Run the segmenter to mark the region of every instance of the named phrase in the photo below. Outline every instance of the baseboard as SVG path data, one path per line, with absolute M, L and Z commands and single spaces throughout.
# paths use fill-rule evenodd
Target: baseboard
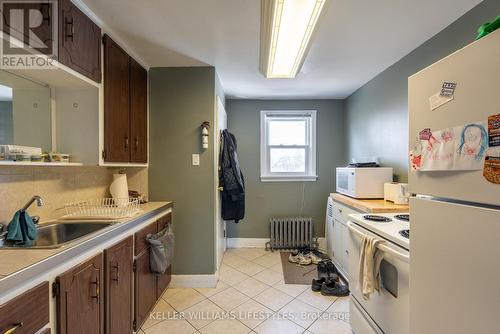
M 270 241 L 269 240 L 268 238 L 227 238 L 226 241 L 227 248 L 260 248 L 264 249 L 266 245 L 266 243 Z
M 211 288 L 216 287 L 219 279 L 218 271 L 217 273 L 208 275 L 172 275 L 172 278 L 169 287 L 174 288 Z
M 318 246 L 319 250 L 325 253 L 327 252 L 326 238 L 322 237 L 319 237 L 318 240 Z

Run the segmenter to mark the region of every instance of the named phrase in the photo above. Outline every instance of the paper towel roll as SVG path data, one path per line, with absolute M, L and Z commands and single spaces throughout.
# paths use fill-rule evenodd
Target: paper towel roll
M 129 196 L 128 193 L 128 189 L 127 178 L 126 174 L 114 174 L 113 177 L 113 181 L 110 187 L 110 192 L 112 196 L 112 197 L 115 201 L 115 204 L 121 206 L 127 205 L 127 203 L 126 198 L 127 200 Z

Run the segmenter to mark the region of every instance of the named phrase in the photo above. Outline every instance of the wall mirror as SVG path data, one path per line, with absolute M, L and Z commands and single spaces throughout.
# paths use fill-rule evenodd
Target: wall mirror
M 48 85 L 44 85 L 9 72 L 0 69 L 0 145 L 10 144 L 15 145 L 39 147 L 45 152 L 51 151 L 52 147 L 52 121 L 50 89 Z

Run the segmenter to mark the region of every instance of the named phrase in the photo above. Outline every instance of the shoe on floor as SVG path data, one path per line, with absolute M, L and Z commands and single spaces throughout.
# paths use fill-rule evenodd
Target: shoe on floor
M 303 255 L 306 257 L 308 257 L 310 258 L 312 263 L 317 265 L 319 263 L 323 260 L 322 258 L 317 256 L 317 255 L 312 252 L 309 252 Z
M 327 278 L 323 277 L 317 280 L 315 279 L 312 279 L 312 282 L 311 287 L 312 291 L 317 292 L 321 291 L 322 285 L 327 282 Z
M 324 260 L 319 262 L 317 266 L 318 278 L 325 277 L 333 277 L 333 275 L 341 276 L 340 275 L 340 274 L 335 266 L 331 260 Z
M 323 260 L 328 260 L 330 259 L 328 255 L 318 250 L 313 250 L 312 252 L 318 257 L 322 259 Z
M 298 255 L 293 255 L 293 253 L 291 253 L 288 259 L 289 262 L 294 263 L 301 265 L 309 265 L 313 262 L 312 261 L 309 257 L 304 256 L 304 254 L 300 253 L 296 254 Z
M 321 294 L 325 296 L 332 296 L 341 297 L 348 296 L 350 292 L 346 285 L 341 284 L 340 282 L 336 282 L 332 280 L 321 285 Z

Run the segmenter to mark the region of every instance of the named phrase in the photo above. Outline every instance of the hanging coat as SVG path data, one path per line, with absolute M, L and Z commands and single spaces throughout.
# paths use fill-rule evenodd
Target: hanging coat
M 222 217 L 224 220 L 233 221 L 237 223 L 244 218 L 245 206 L 245 191 L 244 178 L 239 165 L 237 154 L 237 145 L 236 140 L 233 134 L 226 130 L 222 130 L 221 139 L 222 148 L 220 153 L 219 168 L 219 186 L 222 191 Z

